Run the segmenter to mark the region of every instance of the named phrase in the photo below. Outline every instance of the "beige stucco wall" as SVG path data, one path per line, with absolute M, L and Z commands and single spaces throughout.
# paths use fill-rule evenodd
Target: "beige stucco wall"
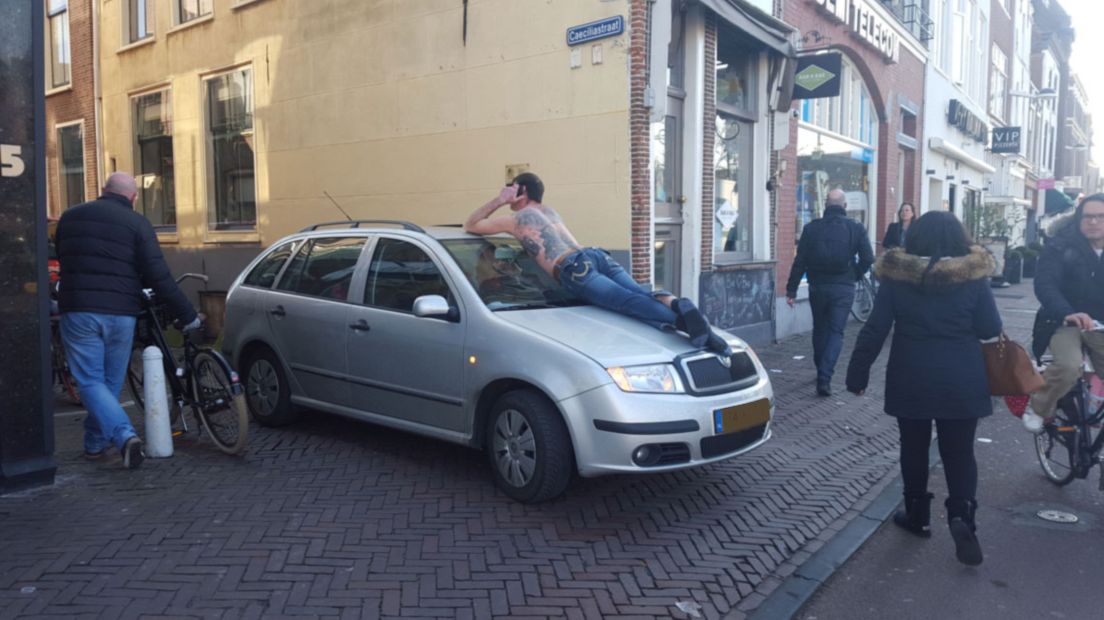
M 467 45 L 462 44 L 463 4 L 455 0 L 257 0 L 234 9 L 234 0 L 214 0 L 214 18 L 172 33 L 168 2 L 156 2 L 155 42 L 122 51 L 123 0 L 101 0 L 104 150 L 119 171 L 134 168 L 129 96 L 158 85 L 172 85 L 178 238 L 182 247 L 218 241 L 251 241 L 250 235 L 221 237 L 206 230 L 207 193 L 202 78 L 245 63 L 253 67 L 259 239 L 263 245 L 312 222 L 343 218 L 322 192 L 327 191 L 354 217 L 405 218 L 421 224 L 458 223 L 501 188 L 508 164 L 526 163 L 546 181 L 546 202 L 559 209 L 582 242 L 614 248 L 629 248 L 628 34 L 602 40 L 603 64 L 591 64 L 591 45 L 581 45 L 583 66 L 572 70 L 565 28 L 618 14 L 628 17 L 628 0 L 469 0 Z

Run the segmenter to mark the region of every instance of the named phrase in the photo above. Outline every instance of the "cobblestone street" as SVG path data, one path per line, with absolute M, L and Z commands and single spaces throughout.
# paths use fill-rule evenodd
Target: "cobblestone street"
M 179 441 L 173 459 L 147 461 L 138 472 L 125 472 L 117 462 L 87 463 L 80 454 L 81 413 L 61 411 L 57 417 L 58 478 L 53 487 L 0 497 L 0 608 L 4 617 L 128 618 L 421 617 L 688 617 L 675 603 L 697 603 L 701 616 L 741 618 L 857 514 L 896 474 L 896 428 L 880 411 L 884 353 L 873 375 L 878 381 L 862 399 L 843 392 L 842 379 L 858 324 L 851 324 L 831 399 L 816 398 L 807 335 L 757 349 L 773 380 L 778 407 L 771 441 L 759 450 L 719 465 L 679 473 L 577 480 L 562 499 L 536 506 L 518 505 L 495 490 L 482 453 L 340 418 L 316 413 L 283 430 L 253 427 L 249 454 L 243 459 L 224 456 L 205 440 Z

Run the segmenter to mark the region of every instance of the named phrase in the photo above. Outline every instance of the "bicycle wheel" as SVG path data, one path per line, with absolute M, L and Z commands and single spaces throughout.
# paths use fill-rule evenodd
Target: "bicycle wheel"
M 857 283 L 855 297 L 852 305 L 851 312 L 855 319 L 861 322 L 867 322 L 873 308 L 874 298 L 873 287 L 868 279 L 864 278 Z
M 193 361 L 191 370 L 195 386 L 195 400 L 193 408 L 210 437 L 219 449 L 229 454 L 239 454 L 244 452 L 248 437 L 248 413 L 242 389 L 235 376 L 231 372 L 227 363 L 211 351 L 199 351 Z
M 1059 408 L 1054 423 L 1045 425 L 1043 432 L 1035 436 L 1036 451 L 1045 477 L 1057 486 L 1068 485 L 1075 477 L 1079 428 L 1070 422 L 1070 416 Z

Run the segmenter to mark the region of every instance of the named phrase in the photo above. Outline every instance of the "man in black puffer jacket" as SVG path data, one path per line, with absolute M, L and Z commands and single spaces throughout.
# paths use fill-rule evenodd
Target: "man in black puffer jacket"
M 1049 227 L 1047 241 L 1038 263 L 1034 283 L 1035 293 L 1042 307 L 1036 320 L 1033 347 L 1039 356 L 1048 345 L 1055 359 L 1044 371 L 1045 387 L 1032 395 L 1029 410 L 1024 413 L 1022 420 L 1027 431 L 1041 432 L 1044 421 L 1054 416 L 1057 401 L 1072 388 L 1082 371 L 1082 346 L 1089 349 L 1097 373 L 1104 374 L 1104 332 L 1095 330 L 1094 321 L 1104 321 L 1104 221 L 1104 194 L 1095 194 L 1084 198 L 1077 207 L 1073 215 L 1056 221 Z
M 801 280 L 807 273 L 809 282 L 809 299 L 813 321 L 814 364 L 817 370 L 817 393 L 821 396 L 831 396 L 830 385 L 836 363 L 842 347 L 843 334 L 854 298 L 856 281 L 862 277 L 873 263 L 873 253 L 866 229 L 859 223 L 846 216 L 846 195 L 841 189 L 834 189 L 827 194 L 824 215 L 804 226 L 786 287 L 787 303 L 793 308 Z
M 124 173 L 114 173 L 109 178 L 99 199 L 74 207 L 64 212 L 57 227 L 56 242 L 60 265 L 59 304 L 61 314 L 61 331 L 71 371 L 78 384 L 80 395 L 89 412 L 85 420 L 84 455 L 91 459 L 101 457 L 112 443 L 122 452 L 124 466 L 131 469 L 138 467 L 144 458 L 142 444 L 118 399 L 129 361 L 137 316 L 143 311 L 141 289 L 150 287 L 187 331 L 198 328 L 201 319 L 176 284 L 166 263 L 153 228 L 148 219 L 132 210 L 137 191 L 134 177 Z

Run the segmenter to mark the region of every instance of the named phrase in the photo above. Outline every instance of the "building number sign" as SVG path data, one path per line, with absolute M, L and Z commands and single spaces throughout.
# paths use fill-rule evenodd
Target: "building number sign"
M 22 175 L 25 170 L 25 164 L 22 157 L 22 147 L 18 145 L 0 144 L 0 177 L 17 177 Z

